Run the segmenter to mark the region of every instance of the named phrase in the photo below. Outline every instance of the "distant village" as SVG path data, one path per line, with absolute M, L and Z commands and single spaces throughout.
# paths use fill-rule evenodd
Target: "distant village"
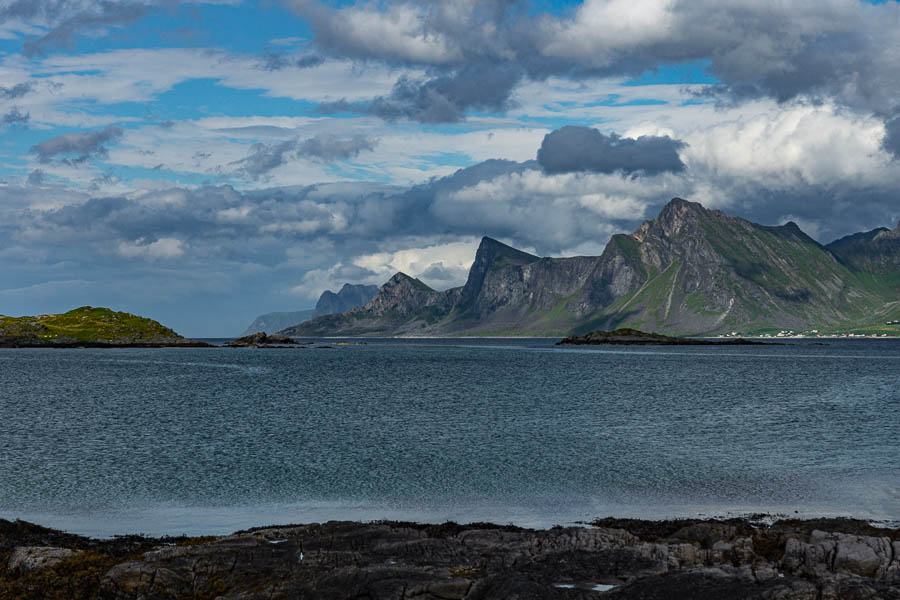
M 816 329 L 798 332 L 794 330 L 787 329 L 772 333 L 763 333 L 747 334 L 735 331 L 717 335 L 716 338 L 737 338 L 744 337 L 767 338 L 826 338 L 830 339 L 841 338 L 891 338 L 898 337 L 898 334 L 878 333 L 865 333 L 839 332 L 823 333 Z M 887 321 L 885 325 L 900 325 L 900 320 Z

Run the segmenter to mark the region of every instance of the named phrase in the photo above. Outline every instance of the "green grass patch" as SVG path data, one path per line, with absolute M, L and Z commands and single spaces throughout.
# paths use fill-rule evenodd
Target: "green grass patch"
M 611 237 L 611 239 L 627 258 L 635 260 L 641 260 L 641 254 L 640 252 L 641 242 L 629 235 L 621 234 L 616 234 Z
M 84 306 L 62 314 L 0 318 L 0 337 L 17 338 L 51 342 L 56 340 L 90 342 L 102 341 L 123 342 L 150 342 L 158 340 L 181 338 L 177 333 L 155 321 L 128 313 L 113 311 L 107 308 Z

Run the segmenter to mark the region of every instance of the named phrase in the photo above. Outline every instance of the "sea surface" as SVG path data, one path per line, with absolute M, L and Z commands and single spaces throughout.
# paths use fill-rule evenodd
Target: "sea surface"
M 21 518 L 83 534 L 220 534 L 264 524 L 321 522 L 329 519 L 494 522 L 546 527 L 608 516 L 664 517 L 737 515 L 762 512 L 790 516 L 847 515 L 888 523 L 900 522 L 900 340 L 791 341 L 784 346 L 561 348 L 544 339 L 462 339 L 454 340 L 371 340 L 343 345 L 327 339 L 308 349 L 0 349 L 0 518 Z

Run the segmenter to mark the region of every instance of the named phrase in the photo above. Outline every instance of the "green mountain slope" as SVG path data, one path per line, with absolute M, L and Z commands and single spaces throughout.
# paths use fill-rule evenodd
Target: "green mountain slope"
M 636 274 L 630 289 L 597 310 L 589 321 L 578 327 L 578 331 L 601 327 L 625 326 L 682 334 L 716 333 L 733 330 L 800 329 L 827 328 L 877 319 L 885 303 L 897 298 L 884 281 L 862 276 L 791 223 L 778 227 L 763 226 L 676 198 L 667 205 L 656 219 L 646 222 L 631 236 L 629 261 Z

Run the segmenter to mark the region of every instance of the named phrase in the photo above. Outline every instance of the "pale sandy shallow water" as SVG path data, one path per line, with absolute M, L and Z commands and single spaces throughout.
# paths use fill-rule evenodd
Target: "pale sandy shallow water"
M 738 515 L 759 512 L 797 516 L 849 515 L 888 523 L 900 520 L 900 342 L 888 340 L 829 341 L 824 347 L 805 342 L 773 347 L 560 349 L 547 340 L 384 340 L 320 350 L 137 349 L 109 350 L 0 350 L 0 517 L 24 519 L 85 534 L 106 536 L 125 532 L 217 534 L 257 525 L 332 520 L 489 521 L 543 527 L 608 516 L 653 518 Z

